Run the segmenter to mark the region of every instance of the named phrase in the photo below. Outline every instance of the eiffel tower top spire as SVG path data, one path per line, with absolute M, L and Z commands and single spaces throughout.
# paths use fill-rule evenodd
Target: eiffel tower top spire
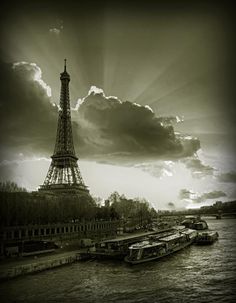
M 69 93 L 69 88 L 70 76 L 66 69 L 66 58 L 64 61 L 64 71 L 60 75 L 61 84 L 60 103 L 57 131 L 56 141 L 53 155 L 52 156 L 52 161 L 44 183 L 40 188 L 40 190 L 52 191 L 56 191 L 60 190 L 65 192 L 70 191 L 78 192 L 79 191 L 84 191 L 88 192 L 88 190 L 84 183 L 81 175 L 79 169 L 77 162 L 78 158 L 76 156 L 74 148 L 72 131 L 71 116 Z
M 69 82 L 70 80 L 70 76 L 67 71 L 67 67 L 66 62 L 67 64 L 67 59 L 64 59 L 64 70 L 60 75 L 60 80 L 65 80 L 66 78 Z
M 66 63 L 67 59 L 65 57 L 64 62 L 64 72 L 66 72 Z

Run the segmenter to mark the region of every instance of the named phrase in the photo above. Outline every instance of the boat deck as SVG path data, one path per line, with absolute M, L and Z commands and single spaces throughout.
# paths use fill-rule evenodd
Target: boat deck
M 169 228 L 167 229 L 160 229 L 160 230 L 144 232 L 132 234 L 120 236 L 112 239 L 108 239 L 101 242 L 103 243 L 120 242 L 122 242 L 126 240 L 130 240 L 132 239 L 144 237 L 146 236 L 159 234 L 164 232 L 173 230 L 173 228 Z

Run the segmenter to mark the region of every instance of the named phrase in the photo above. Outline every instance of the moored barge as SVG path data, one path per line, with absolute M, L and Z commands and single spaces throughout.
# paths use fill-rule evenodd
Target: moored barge
M 90 249 L 89 253 L 91 257 L 96 258 L 110 258 L 119 259 L 123 260 L 125 256 L 129 253 L 129 246 L 139 241 L 143 241 L 149 237 L 162 237 L 170 235 L 174 233 L 174 229 L 172 228 L 167 228 L 169 229 L 148 232 L 144 232 L 128 235 L 119 236 L 119 237 L 112 239 L 108 239 L 96 244 L 95 249 Z
M 161 237 L 155 240 L 151 239 L 141 241 L 130 246 L 129 249 L 130 253 L 125 258 L 125 262 L 132 264 L 137 264 L 156 260 L 162 258 L 180 250 L 192 244 L 197 236 L 197 232 L 194 230 L 188 229 L 184 229 L 173 234 L 168 236 Z
M 213 244 L 217 239 L 218 241 L 219 234 L 217 232 L 212 231 L 208 232 L 198 233 L 197 238 L 196 236 L 195 243 L 198 245 L 208 245 Z
M 195 217 L 191 216 L 187 218 L 180 224 L 186 227 L 187 228 L 193 229 L 196 230 L 203 230 L 208 229 L 208 225 L 206 221 L 201 219 L 197 217 Z

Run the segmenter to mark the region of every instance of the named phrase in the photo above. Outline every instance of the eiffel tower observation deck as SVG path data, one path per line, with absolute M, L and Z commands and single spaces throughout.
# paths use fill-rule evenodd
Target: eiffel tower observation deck
M 72 193 L 76 194 L 89 192 L 83 180 L 77 163 L 78 159 L 76 156 L 73 141 L 71 118 L 70 102 L 69 95 L 69 88 L 70 76 L 66 69 L 66 58 L 65 60 L 64 71 L 60 75 L 61 84 L 60 103 L 56 140 L 54 152 L 50 166 L 44 182 L 39 189 L 40 192 L 55 193 Z

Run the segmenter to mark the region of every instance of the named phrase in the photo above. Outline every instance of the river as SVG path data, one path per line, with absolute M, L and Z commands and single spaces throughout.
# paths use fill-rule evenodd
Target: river
M 235 234 L 236 226 L 236 219 L 225 219 L 219 220 L 207 218 L 209 229 L 219 231 L 219 240 L 210 246 L 198 246 L 194 245 L 158 261 L 131 266 L 121 261 L 113 261 L 109 260 L 81 262 L 36 274 L 22 277 L 2 283 L 0 287 L 1 302 L 56 302 L 102 303 L 117 302 L 134 303 L 185 302 L 189 303 L 194 302 L 227 302 L 236 302 L 236 238 Z

